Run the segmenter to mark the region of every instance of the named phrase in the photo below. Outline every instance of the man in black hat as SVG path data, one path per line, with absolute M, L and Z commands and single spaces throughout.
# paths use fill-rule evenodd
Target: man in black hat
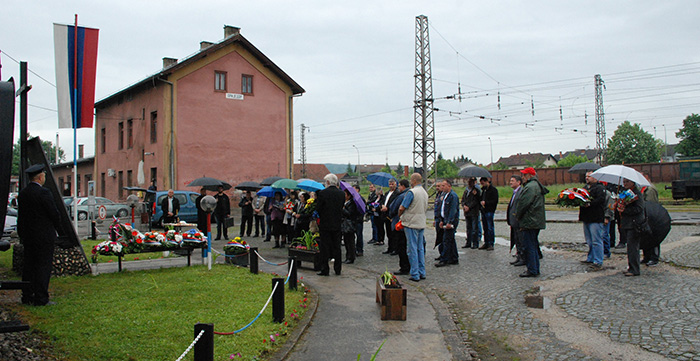
M 18 217 L 17 230 L 24 248 L 24 258 L 22 280 L 30 282 L 29 288 L 24 290 L 22 297 L 22 304 L 41 306 L 49 304 L 49 297 L 48 288 L 51 274 L 54 249 L 57 238 L 56 229 L 60 222 L 59 214 L 50 191 L 43 187 L 46 179 L 43 164 L 37 164 L 30 167 L 25 171 L 31 182 L 18 194 Z

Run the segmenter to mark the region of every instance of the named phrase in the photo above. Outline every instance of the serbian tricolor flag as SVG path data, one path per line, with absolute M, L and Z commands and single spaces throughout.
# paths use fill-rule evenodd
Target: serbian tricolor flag
M 59 128 L 91 128 L 93 123 L 98 40 L 98 29 L 79 27 L 71 25 L 54 24 L 54 34 L 56 77 L 59 123 Z

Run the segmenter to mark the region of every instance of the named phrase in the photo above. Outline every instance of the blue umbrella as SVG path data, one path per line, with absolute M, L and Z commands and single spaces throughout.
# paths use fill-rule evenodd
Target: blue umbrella
M 387 187 L 389 186 L 389 181 L 393 179 L 396 183 L 396 178 L 392 175 L 388 173 L 384 172 L 377 172 L 368 175 L 367 180 L 376 185 Z
M 275 193 L 279 193 L 283 195 L 281 196 L 285 196 L 287 195 L 286 191 L 283 190 L 285 189 L 278 188 L 274 188 L 270 186 L 265 186 L 259 191 L 257 193 L 258 196 L 273 197 L 274 197 Z
M 321 190 L 325 188 L 324 185 L 318 182 L 311 180 L 304 180 L 300 182 L 299 182 L 297 186 L 299 188 L 308 191 L 317 191 Z
M 364 201 L 357 191 L 354 189 L 355 188 L 346 182 L 342 181 L 340 183 L 340 189 L 344 190 L 348 190 L 352 196 L 353 199 L 360 214 L 364 214 L 366 210 L 366 206 Z

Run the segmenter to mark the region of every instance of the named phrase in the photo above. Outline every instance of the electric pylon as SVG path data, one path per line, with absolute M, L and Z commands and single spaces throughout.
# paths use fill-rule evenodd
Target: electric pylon
M 436 156 L 434 130 L 433 94 L 428 24 L 428 18 L 424 15 L 416 16 L 415 63 L 414 134 L 413 169 L 421 168 L 423 172 L 423 184 L 426 189 L 428 178 L 437 178 L 437 173 L 435 169 Z

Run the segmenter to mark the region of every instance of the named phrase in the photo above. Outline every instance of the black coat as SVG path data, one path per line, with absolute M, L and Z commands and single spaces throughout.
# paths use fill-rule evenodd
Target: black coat
M 26 248 L 35 248 L 49 249 L 53 252 L 54 245 L 57 239 L 56 229 L 59 227 L 60 217 L 51 193 L 48 189 L 41 186 L 37 183 L 31 182 L 18 194 L 18 208 L 17 230 L 21 240 Z
M 253 215 L 253 211 L 252 200 L 247 198 L 246 196 L 242 196 L 240 201 L 239 204 L 240 209 L 241 207 L 242 217 L 252 217 Z
M 482 190 L 482 194 L 481 201 L 485 201 L 485 205 L 482 208 L 482 212 L 487 213 L 494 213 L 497 207 L 499 196 L 497 188 L 491 185 Z
M 634 223 L 641 223 L 644 219 L 644 214 L 645 204 L 643 196 L 639 190 L 636 186 L 633 191 L 637 196 L 636 200 L 626 205 L 623 212 L 620 213 L 620 229 L 634 229 Z
M 219 194 L 218 193 L 214 196 L 217 201 L 216 209 L 215 207 L 214 213 L 217 215 L 217 219 L 225 217 L 230 215 L 230 201 L 228 196 L 224 193 Z
M 207 226 L 207 219 L 206 212 L 202 209 L 201 205 L 201 201 L 203 197 L 205 196 L 201 195 L 197 197 L 195 201 L 195 205 L 197 210 L 197 228 L 203 232 L 207 232 L 208 231 Z
M 345 192 L 334 186 L 330 186 L 318 192 L 317 193 L 317 207 L 316 209 L 319 215 L 319 230 L 337 231 L 341 231 L 342 215 L 342 211 L 345 201 Z
M 469 211 L 465 215 L 465 217 L 471 217 L 478 216 L 478 213 L 481 207 L 480 203 L 481 197 L 481 190 L 475 186 L 475 188 L 470 191 L 468 187 L 465 190 L 462 196 L 461 201 L 461 205 L 469 207 Z
M 579 220 L 585 223 L 603 223 L 605 219 L 606 195 L 604 186 L 600 183 L 596 183 L 586 187 L 591 197 L 590 205 L 586 207 L 580 207 Z
M 169 211 L 168 208 L 168 198 L 167 196 L 162 200 L 161 204 L 161 208 L 163 212 L 163 216 L 166 218 Z M 174 212 L 171 212 L 176 216 L 178 215 L 180 208 L 179 200 L 177 198 L 173 197 L 172 203 Z

